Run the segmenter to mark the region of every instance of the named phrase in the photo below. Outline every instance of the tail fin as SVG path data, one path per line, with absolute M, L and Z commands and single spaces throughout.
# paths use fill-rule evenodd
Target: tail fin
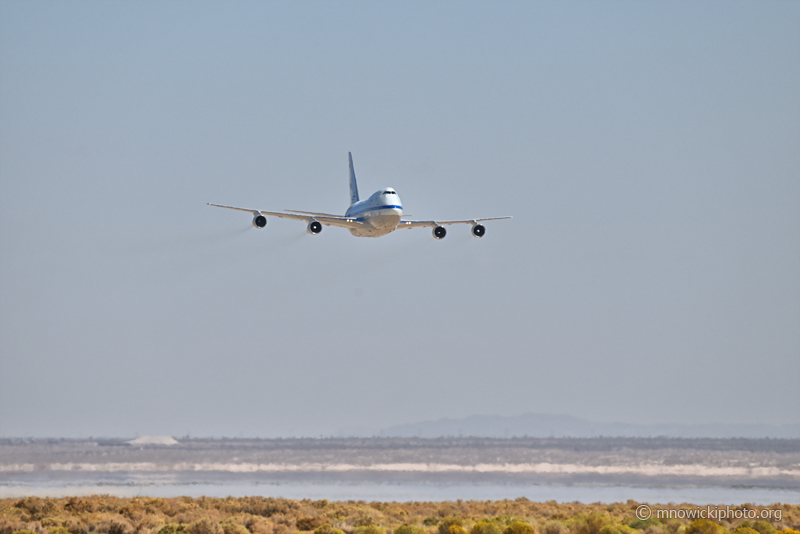
M 359 201 L 359 197 L 353 163 L 352 155 L 349 151 L 348 156 L 349 154 L 350 183 L 350 190 L 351 206 Z

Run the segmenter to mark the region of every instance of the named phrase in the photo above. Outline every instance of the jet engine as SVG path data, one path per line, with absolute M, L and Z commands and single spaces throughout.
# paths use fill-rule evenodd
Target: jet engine
M 312 235 L 316 235 L 320 233 L 322 230 L 322 225 L 320 222 L 316 221 L 312 221 L 308 224 L 307 228 L 307 232 Z
M 484 236 L 486 231 L 484 226 L 480 224 L 474 224 L 471 231 L 472 235 L 477 238 L 480 238 Z
M 260 214 L 258 214 L 253 217 L 252 225 L 256 228 L 260 229 L 265 227 L 267 223 L 267 221 L 266 217 Z
M 446 235 L 447 233 L 446 229 L 442 226 L 436 226 L 433 230 L 432 234 L 435 239 L 439 240 L 443 239 Z

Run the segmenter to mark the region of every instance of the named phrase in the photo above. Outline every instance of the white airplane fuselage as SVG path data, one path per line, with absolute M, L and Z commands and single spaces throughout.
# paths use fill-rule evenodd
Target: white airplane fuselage
M 402 206 L 400 198 L 392 188 L 386 188 L 375 193 L 365 200 L 354 203 L 345 213 L 345 217 L 354 217 L 364 223 L 362 227 L 350 229 L 351 235 L 362 237 L 379 237 L 396 230 L 402 218 Z

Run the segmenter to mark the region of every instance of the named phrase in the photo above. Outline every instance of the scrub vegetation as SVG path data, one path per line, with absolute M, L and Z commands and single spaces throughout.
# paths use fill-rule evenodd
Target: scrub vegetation
M 292 534 L 301 532 L 317 534 L 800 534 L 800 505 L 776 505 L 769 508 L 781 510 L 781 522 L 739 520 L 715 522 L 707 520 L 657 519 L 637 520 L 635 511 L 639 503 L 631 501 L 611 505 L 549 502 L 538 503 L 522 498 L 516 500 L 394 503 L 353 501 L 337 502 L 254 497 L 232 498 L 120 498 L 108 496 L 92 496 L 55 499 L 31 497 L 20 499 L 0 499 L 0 534 Z M 683 504 L 659 508 L 692 509 L 696 506 Z

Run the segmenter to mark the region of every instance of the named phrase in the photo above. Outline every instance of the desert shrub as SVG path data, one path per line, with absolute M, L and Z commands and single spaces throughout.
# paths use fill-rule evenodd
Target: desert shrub
M 508 525 L 502 534 L 536 534 L 534 528 L 530 525 L 521 521 L 515 521 Z
M 722 526 L 707 519 L 698 519 L 693 521 L 686 527 L 685 534 L 724 534 L 726 530 Z
M 249 516 L 244 523 L 248 531 L 254 534 L 273 534 L 274 530 L 274 525 L 272 521 L 258 516 Z
M 225 534 L 219 523 L 206 518 L 202 518 L 194 522 L 187 527 L 184 534 Z
M 319 527 L 326 522 L 325 521 L 324 517 L 303 516 L 296 519 L 296 526 L 298 530 L 303 531 L 312 531 Z
M 220 523 L 220 526 L 225 534 L 250 534 L 247 528 L 242 525 L 228 521 Z
M 359 526 L 354 528 L 353 531 L 354 534 L 386 534 L 385 530 L 375 525 L 368 525 L 364 526 Z
M 374 525 L 374 519 L 371 515 L 365 514 L 361 514 L 354 522 L 354 527 L 361 527 L 370 526 Z
M 144 508 L 138 503 L 131 503 L 123 506 L 119 508 L 118 513 L 135 522 L 144 514 Z
M 685 522 L 676 518 L 666 519 L 661 520 L 662 525 L 653 525 L 644 530 L 644 534 L 684 534 L 687 527 Z
M 13 507 L 26 511 L 32 516 L 36 517 L 45 514 L 53 513 L 56 509 L 55 503 L 49 499 L 44 499 L 32 496 L 20 500 L 15 503 Z
M 92 502 L 87 500 L 76 497 L 70 497 L 64 505 L 64 509 L 74 513 L 79 513 L 94 512 L 94 506 Z
M 325 527 L 314 534 L 344 534 L 329 524 L 346 529 L 347 534 L 362 534 L 352 531 L 354 527 L 373 526 L 398 534 L 443 534 L 438 527 L 441 522 L 445 534 L 464 534 L 463 526 L 473 527 L 473 534 L 498 534 L 493 525 L 501 531 L 516 521 L 528 523 L 540 534 L 658 534 L 732 534 L 715 524 L 703 531 L 702 522 L 689 525 L 691 520 L 676 518 L 633 522 L 633 511 L 638 503 L 594 504 L 516 501 L 464 501 L 412 503 L 387 503 L 296 500 L 260 497 L 195 499 L 183 497 L 158 499 L 144 498 L 119 498 L 106 495 L 55 499 L 32 498 L 0 499 L 0 534 L 13 534 L 22 528 L 34 534 L 48 534 L 58 527 L 64 527 L 72 534 L 190 534 L 186 530 L 203 517 L 219 526 L 222 534 L 297 534 L 297 526 L 308 528 L 304 517 L 322 518 L 315 528 Z M 782 505 L 784 531 L 771 530 L 779 523 L 762 522 L 754 529 L 755 520 L 745 521 L 727 527 L 735 534 L 796 534 L 800 523 L 800 505 Z
M 274 498 L 254 497 L 248 497 L 243 499 L 243 506 L 240 508 L 242 512 L 265 517 L 270 517 L 276 514 L 288 514 L 292 512 L 291 506 L 286 501 Z
M 280 513 L 276 513 L 271 516 L 271 521 L 279 525 L 283 525 L 287 527 L 292 531 L 296 530 L 295 529 L 295 522 L 296 518 L 292 515 Z
M 563 523 L 559 521 L 554 521 L 552 520 L 545 523 L 539 530 L 544 534 L 566 534 L 567 530 Z
M 334 527 L 328 523 L 326 523 L 314 530 L 315 534 L 345 534 L 344 531 Z
M 70 519 L 65 525 L 68 530 L 72 534 L 88 534 L 88 526 L 82 521 L 74 519 Z
M 599 534 L 601 529 L 609 523 L 609 520 L 607 516 L 600 514 L 591 514 L 577 523 L 577 534 Z
M 494 522 L 490 520 L 481 520 L 473 525 L 473 526 L 470 530 L 470 534 L 501 534 L 501 530 L 499 526 Z
M 37 534 L 37 533 L 31 530 L 23 529 L 15 531 L 14 530 L 13 534 Z
M 161 526 L 163 526 L 163 522 L 155 517 L 151 516 L 144 516 L 135 526 L 134 534 L 157 534 L 157 533 Z
M 70 534 L 70 532 L 67 528 L 62 526 L 52 528 L 48 529 L 48 534 Z
M 659 526 L 662 524 L 656 519 L 651 517 L 647 519 L 641 520 L 643 519 L 637 519 L 628 524 L 629 526 L 635 529 L 644 530 L 651 526 Z
M 176 524 L 168 524 L 163 526 L 158 532 L 158 534 L 180 534 L 185 530 L 186 526 L 185 524 Z
M 761 534 L 776 534 L 776 529 L 771 524 L 763 520 L 759 520 L 754 522 L 752 528 Z
M 133 534 L 133 527 L 128 521 L 122 518 L 118 519 L 113 519 L 110 521 L 104 521 L 98 526 L 97 530 L 102 533 L 109 534 Z
M 461 518 L 452 516 L 443 518 L 438 525 L 438 534 L 462 534 L 459 532 L 451 532 L 450 527 L 455 526 L 460 527 L 463 531 L 463 523 Z

